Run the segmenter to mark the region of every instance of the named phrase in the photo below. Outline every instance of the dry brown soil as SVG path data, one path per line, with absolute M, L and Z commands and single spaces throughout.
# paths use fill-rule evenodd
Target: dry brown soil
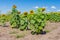
M 60 40 L 60 21 L 59 23 L 55 23 L 47 22 L 47 24 L 44 30 L 48 30 L 50 31 L 46 34 L 42 35 L 41 34 L 37 35 L 32 35 L 30 32 L 32 31 L 21 31 L 18 29 L 13 29 L 9 27 L 4 27 L 0 26 L 0 40 Z M 16 36 L 21 36 L 19 38 Z

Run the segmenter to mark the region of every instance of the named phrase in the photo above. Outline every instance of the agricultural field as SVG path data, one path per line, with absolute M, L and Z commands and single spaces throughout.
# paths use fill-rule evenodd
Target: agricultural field
M 37 10 L 33 11 L 35 10 L 30 10 L 30 12 L 26 12 L 22 13 L 19 11 L 17 9 L 16 5 L 13 5 L 12 10 L 10 11 L 13 11 L 7 14 L 0 14 L 0 40 L 60 40 L 60 31 L 59 33 L 60 29 L 60 12 L 50 12 L 48 13 L 44 11 L 47 9 L 43 8 L 37 8 Z

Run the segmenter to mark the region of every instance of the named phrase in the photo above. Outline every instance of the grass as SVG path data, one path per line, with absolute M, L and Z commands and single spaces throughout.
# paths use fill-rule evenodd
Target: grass
M 13 31 L 8 34 L 16 34 L 18 32 L 15 31 Z
M 15 31 L 13 31 L 8 34 L 12 34 L 12 36 L 15 36 L 17 38 L 23 38 L 25 35 L 25 33 L 19 33 Z
M 23 34 L 16 34 L 16 38 L 22 38 L 26 35 Z
M 45 30 L 47 34 L 48 33 L 51 32 L 49 30 Z

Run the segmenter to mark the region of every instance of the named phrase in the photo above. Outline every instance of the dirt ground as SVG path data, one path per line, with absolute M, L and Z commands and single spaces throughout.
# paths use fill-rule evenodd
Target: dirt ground
M 47 22 L 47 24 L 44 30 L 48 30 L 50 31 L 46 34 L 42 35 L 41 34 L 37 35 L 32 35 L 30 32 L 32 31 L 21 31 L 18 29 L 13 29 L 9 27 L 4 27 L 0 26 L 0 40 L 60 40 L 60 22 L 58 23 L 53 23 Z

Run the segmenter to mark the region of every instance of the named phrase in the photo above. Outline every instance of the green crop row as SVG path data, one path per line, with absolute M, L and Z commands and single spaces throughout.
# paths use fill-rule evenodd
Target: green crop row
M 44 15 L 43 10 L 44 12 L 45 8 L 38 8 L 34 14 L 34 11 L 32 9 L 29 14 L 26 12 L 22 13 L 24 14 L 18 14 L 21 13 L 17 11 L 19 10 L 17 10 L 15 4 L 12 9 L 12 17 L 10 21 L 11 27 L 13 28 L 17 28 L 21 30 L 26 30 L 30 29 L 32 32 L 31 33 L 33 34 L 38 33 L 36 34 L 42 33 L 45 26 L 46 20 L 46 15 Z
M 51 22 L 60 22 L 60 12 L 50 12 L 52 13 L 48 13 L 47 16 L 47 20 Z
M 9 27 L 16 28 L 17 28 L 21 30 L 22 31 L 27 30 L 31 30 L 32 35 L 33 34 L 37 33 L 35 34 L 46 33 L 42 31 L 44 30 L 42 29 L 44 29 L 46 25 L 46 21 L 56 22 L 60 22 L 60 13 L 54 12 L 47 13 L 43 12 L 45 11 L 45 8 L 38 8 L 35 12 L 32 10 L 29 12 L 31 13 L 25 12 L 21 14 L 22 13 L 17 10 L 15 4 L 12 9 L 12 12 L 7 14 L 0 14 L 0 25 L 3 24 L 1 25 L 5 25 L 6 22 L 9 22 L 11 26 Z

